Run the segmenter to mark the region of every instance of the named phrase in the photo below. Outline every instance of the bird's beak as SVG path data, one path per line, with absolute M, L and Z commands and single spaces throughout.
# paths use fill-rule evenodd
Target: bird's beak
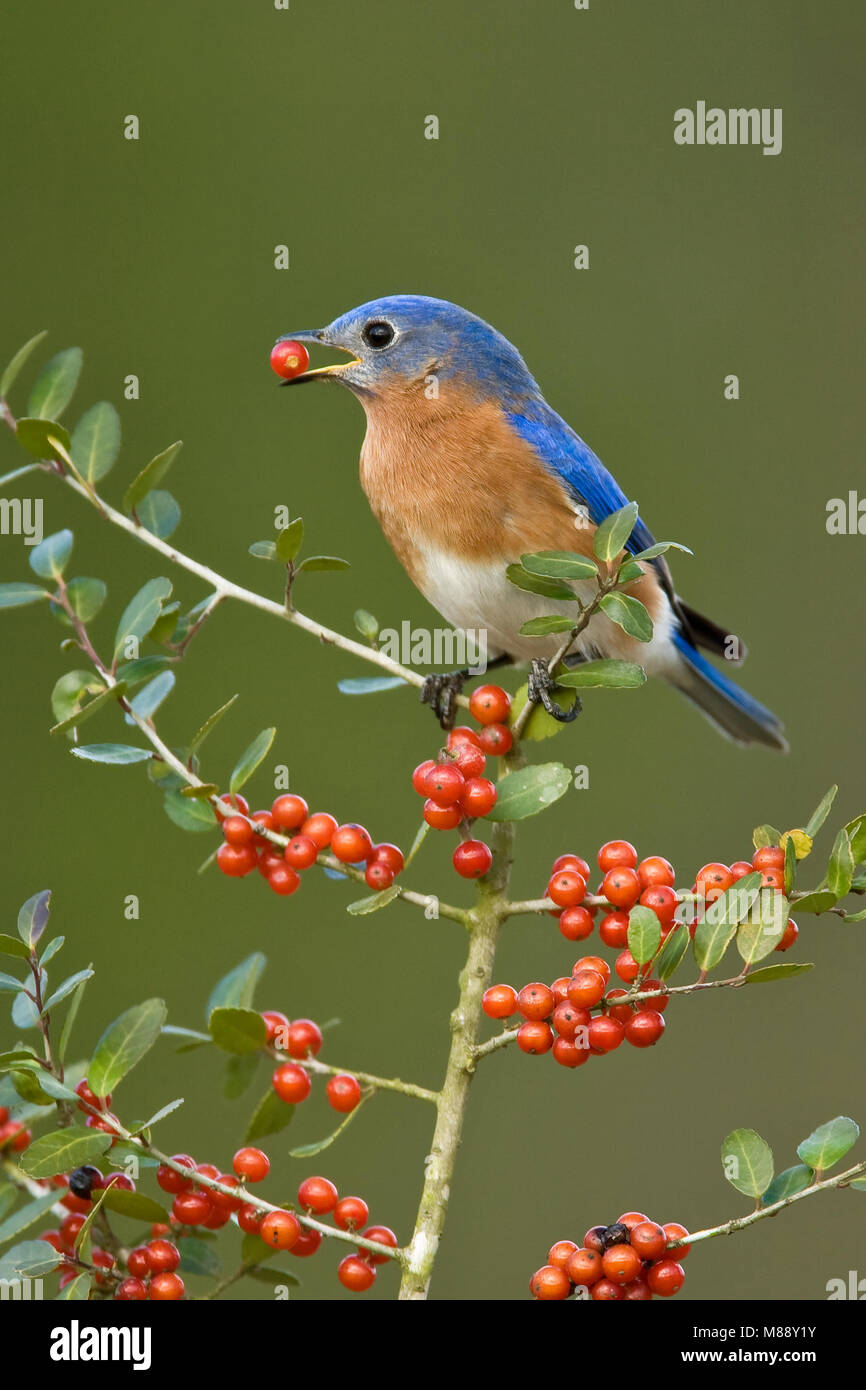
M 287 386 L 330 378 L 339 379 L 341 373 L 356 365 L 360 365 L 360 359 L 353 356 L 350 362 L 344 363 L 337 363 L 322 367 L 308 370 L 279 384 Z M 276 342 L 290 340 L 295 341 L 327 344 L 345 352 L 351 352 L 335 344 L 329 343 L 324 330 L 306 330 L 282 335 Z

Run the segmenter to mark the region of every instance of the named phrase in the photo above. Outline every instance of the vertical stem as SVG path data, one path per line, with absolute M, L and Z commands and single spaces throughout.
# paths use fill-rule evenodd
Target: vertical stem
M 466 962 L 459 978 L 459 999 L 451 1018 L 452 1040 L 444 1080 L 437 1106 L 437 1120 L 425 1171 L 425 1180 L 412 1239 L 409 1245 L 399 1295 L 400 1300 L 425 1300 L 447 1212 L 451 1183 L 459 1147 L 474 1068 L 473 1049 L 477 1043 L 482 1015 L 482 996 L 491 982 L 499 928 L 502 920 L 513 850 L 514 828 L 511 822 L 496 823 L 493 836 L 493 863 L 484 880 L 479 883 L 479 896 L 470 918 L 470 942 Z M 518 756 L 509 759 L 509 771 L 519 765 Z

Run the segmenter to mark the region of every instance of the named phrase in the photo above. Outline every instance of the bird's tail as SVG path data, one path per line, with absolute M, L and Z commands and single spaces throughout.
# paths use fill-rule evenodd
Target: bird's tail
M 783 726 L 775 715 L 708 662 L 681 633 L 675 632 L 672 637 L 679 658 L 666 674 L 669 682 L 689 699 L 725 735 L 740 744 L 760 743 L 782 751 L 788 750 Z

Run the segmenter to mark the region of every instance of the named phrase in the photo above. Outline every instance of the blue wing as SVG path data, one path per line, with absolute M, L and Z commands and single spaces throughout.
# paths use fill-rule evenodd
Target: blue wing
M 591 520 L 597 525 L 613 512 L 628 504 L 629 500 L 613 477 L 590 448 L 544 401 L 538 401 L 527 414 L 509 413 L 508 418 L 511 425 L 533 449 L 545 465 L 558 476 L 574 500 L 586 506 Z M 639 517 L 626 548 L 632 555 L 652 545 L 655 540 L 645 524 Z

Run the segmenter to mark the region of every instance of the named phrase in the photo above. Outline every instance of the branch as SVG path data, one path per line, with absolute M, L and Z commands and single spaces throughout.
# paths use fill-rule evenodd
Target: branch
M 361 1083 L 371 1086 L 377 1090 L 390 1090 L 437 1105 L 441 1094 L 412 1083 L 407 1083 L 397 1078 L 387 1079 L 350 1068 L 340 1067 L 325 1064 L 312 1057 L 296 1059 L 281 1053 L 275 1053 L 279 1060 L 292 1061 L 316 1075 L 340 1075 L 349 1074 Z

